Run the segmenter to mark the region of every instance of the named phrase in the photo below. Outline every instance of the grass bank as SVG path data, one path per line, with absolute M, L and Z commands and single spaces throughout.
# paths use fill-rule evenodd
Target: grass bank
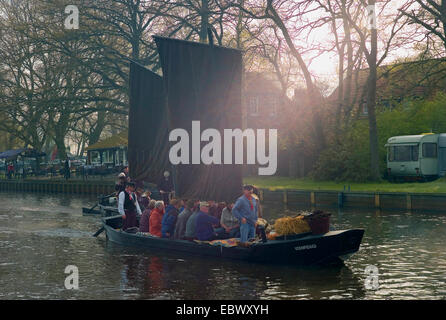
M 424 183 L 419 182 L 397 183 L 391 183 L 386 181 L 374 183 L 340 182 L 326 181 L 316 181 L 309 179 L 299 179 L 287 177 L 248 177 L 244 178 L 244 183 L 252 184 L 260 188 L 275 190 L 285 189 L 304 190 L 327 190 L 342 191 L 350 185 L 350 191 L 379 192 L 397 192 L 420 193 L 446 193 L 446 179 L 444 178 L 432 182 Z

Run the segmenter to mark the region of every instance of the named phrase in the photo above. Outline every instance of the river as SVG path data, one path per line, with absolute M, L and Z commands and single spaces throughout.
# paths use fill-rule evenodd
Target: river
M 360 210 L 332 211 L 332 227 L 338 229 L 361 227 L 366 230 L 361 249 L 341 267 L 302 267 L 267 265 L 185 256 L 181 254 L 150 252 L 128 247 L 123 247 L 107 242 L 103 235 L 97 238 L 91 236 L 100 227 L 99 218 L 82 216 L 81 206 L 93 206 L 96 198 L 87 196 L 2 192 L 0 198 L 0 299 L 446 299 L 446 214 L 366 211 Z M 67 265 L 75 265 L 79 271 L 79 290 L 67 290 L 64 285 L 67 276 L 64 272 Z M 378 267 L 378 287 L 365 286 L 368 275 L 364 272 L 368 265 Z M 266 218 L 274 218 L 286 212 L 282 205 L 263 204 Z M 288 208 L 294 213 L 297 208 Z

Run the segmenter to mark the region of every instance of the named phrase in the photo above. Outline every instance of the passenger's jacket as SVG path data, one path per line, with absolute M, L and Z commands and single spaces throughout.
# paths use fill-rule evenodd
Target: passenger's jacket
M 199 212 L 200 211 L 194 211 L 187 221 L 186 226 L 185 237 L 190 238 L 195 238 L 196 234 L 196 218 Z
M 148 209 L 145 209 L 140 219 L 139 227 L 139 231 L 142 232 L 149 232 L 149 221 L 151 209 L 147 208 Z
M 257 221 L 257 202 L 252 196 L 250 200 L 244 195 L 240 197 L 239 197 L 236 202 L 234 206 L 233 205 L 232 214 L 239 220 L 240 224 L 243 217 L 246 219 L 248 224 L 249 222 L 253 227 Z
M 176 239 L 182 239 L 185 237 L 186 229 L 186 225 L 189 218 L 192 214 L 192 213 L 191 209 L 187 208 L 185 208 L 178 216 L 176 223 L 174 235 L 175 240 Z
M 162 237 L 166 238 L 169 237 L 173 237 L 174 235 L 175 227 L 179 211 L 178 209 L 171 205 L 170 205 L 166 207 L 166 212 L 163 217 L 162 222 Z
M 149 225 L 149 233 L 155 236 L 161 237 L 162 235 L 161 228 L 162 230 L 162 221 L 164 213 L 164 208 L 161 212 L 157 207 L 150 212 Z
M 218 225 L 220 221 L 216 218 L 205 213 L 200 211 L 197 216 L 196 221 L 196 237 L 198 240 L 205 241 L 210 240 L 213 238 L 214 232 L 213 225 Z

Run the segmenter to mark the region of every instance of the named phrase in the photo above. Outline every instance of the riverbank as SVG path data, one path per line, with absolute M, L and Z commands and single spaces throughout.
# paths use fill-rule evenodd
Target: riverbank
M 253 184 L 259 187 L 262 202 L 278 203 L 305 208 L 309 210 L 316 208 L 357 208 L 391 210 L 426 211 L 446 212 L 446 183 L 441 180 L 429 183 L 415 183 L 393 184 L 388 183 L 374 184 L 337 184 L 333 182 L 325 183 L 319 183 L 308 180 L 299 180 L 287 178 L 273 178 L 246 178 L 244 182 Z M 0 191 L 80 194 L 103 195 L 112 193 L 114 189 L 114 182 L 104 180 L 44 180 L 31 179 L 27 180 L 0 180 Z
M 32 179 L 18 180 L 11 179 L 13 180 L 0 180 L 0 191 L 29 192 L 56 193 L 84 194 L 103 195 L 112 193 L 114 190 L 114 183 L 110 181 L 94 180 L 78 180 L 46 179 Z
M 309 179 L 301 179 L 286 177 L 248 177 L 244 178 L 244 183 L 252 184 L 262 189 L 275 190 L 289 190 L 322 191 L 339 191 L 362 192 L 383 192 L 390 193 L 394 192 L 401 193 L 446 193 L 446 179 L 444 178 L 432 182 L 420 183 L 422 182 L 400 183 L 391 183 L 386 181 L 374 183 L 368 182 L 363 183 L 353 182 L 316 181 Z

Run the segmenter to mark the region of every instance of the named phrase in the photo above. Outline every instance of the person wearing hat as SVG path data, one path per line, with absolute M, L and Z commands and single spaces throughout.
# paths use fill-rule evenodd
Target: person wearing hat
M 121 172 L 118 176 L 118 181 L 115 185 L 115 190 L 118 195 L 123 191 L 125 190 L 126 186 L 126 178 L 125 174 Z
M 219 224 L 219 220 L 209 214 L 210 204 L 203 200 L 200 204 L 200 211 L 197 215 L 196 220 L 196 226 L 195 228 L 196 238 L 201 241 L 208 241 L 218 239 L 218 235 L 213 228 Z
M 135 184 L 131 182 L 127 182 L 126 185 L 125 190 L 120 192 L 118 198 L 118 212 L 122 215 L 123 221 L 122 230 L 126 230 L 130 228 L 133 228 L 138 226 L 137 216 L 142 214 L 141 210 L 139 206 L 135 192 Z
M 239 220 L 240 230 L 240 239 L 241 243 L 247 243 L 249 239 L 254 238 L 257 220 L 258 205 L 256 199 L 252 195 L 253 187 L 250 185 L 245 185 L 243 188 L 243 195 L 237 199 L 232 209 L 232 214 Z

